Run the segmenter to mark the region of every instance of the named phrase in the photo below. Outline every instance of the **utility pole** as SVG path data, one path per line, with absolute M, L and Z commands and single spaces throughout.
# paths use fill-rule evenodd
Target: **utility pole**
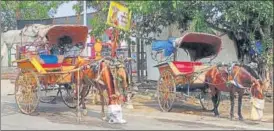
M 86 16 L 87 12 L 86 5 L 86 0 L 84 0 L 83 3 L 83 22 L 84 26 L 87 26 L 87 14 Z M 86 42 L 85 50 L 84 51 L 84 55 L 87 56 L 88 56 L 88 46 Z
M 87 25 L 86 20 L 86 12 L 87 14 L 86 7 L 86 1 L 82 1 L 84 2 L 83 5 L 83 14 L 84 20 L 83 21 L 85 27 Z
M 136 40 L 137 46 L 136 44 L 137 48 L 137 54 L 136 52 L 137 57 L 137 82 L 138 82 L 142 81 L 140 79 L 140 69 L 141 71 L 140 66 L 140 45 L 141 41 L 140 43 L 140 39 L 139 35 L 140 37 L 139 33 L 137 37 L 136 36 Z

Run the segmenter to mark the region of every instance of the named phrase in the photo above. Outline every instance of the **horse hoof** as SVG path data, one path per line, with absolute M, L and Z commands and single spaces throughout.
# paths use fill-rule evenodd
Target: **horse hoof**
M 240 117 L 239 119 L 240 121 L 244 121 L 244 119 Z
M 219 115 L 215 115 L 216 118 L 220 118 L 220 116 Z
M 88 112 L 87 109 L 84 109 L 83 112 L 83 116 L 87 116 Z

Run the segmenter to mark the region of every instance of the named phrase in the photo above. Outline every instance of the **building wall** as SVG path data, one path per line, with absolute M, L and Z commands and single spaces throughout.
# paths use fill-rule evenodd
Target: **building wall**
M 83 15 L 80 15 L 80 21 L 77 21 L 77 16 L 73 15 L 75 16 L 62 17 L 46 19 L 36 20 L 17 20 L 17 29 L 19 30 L 25 27 L 25 25 L 32 24 L 38 24 L 49 25 L 54 24 L 58 25 L 67 24 L 78 24 L 82 25 L 83 23 Z M 86 22 L 89 29 L 91 29 L 90 22 L 90 21 L 93 17 L 94 13 L 87 13 L 87 22 Z

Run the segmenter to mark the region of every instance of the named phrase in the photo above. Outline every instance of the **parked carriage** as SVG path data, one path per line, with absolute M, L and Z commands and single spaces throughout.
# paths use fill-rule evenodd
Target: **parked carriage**
M 56 89 L 61 95 L 66 105 L 70 107 L 76 107 L 76 102 L 79 106 L 79 92 L 77 97 L 74 89 L 80 90 L 79 73 L 81 71 L 81 67 L 77 67 L 74 63 L 78 61 L 77 56 L 79 56 L 81 52 L 84 48 L 88 33 L 88 29 L 86 26 L 66 25 L 53 25 L 48 26 L 42 25 L 32 25 L 24 28 L 21 35 L 22 43 L 18 46 L 17 57 L 18 60 L 15 61 L 20 71 L 17 77 L 15 84 L 15 96 L 16 102 L 21 112 L 25 114 L 29 114 L 33 113 L 36 109 L 38 105 L 39 101 L 44 102 L 50 102 L 54 100 L 57 94 L 48 94 Z M 35 39 L 30 43 L 25 40 L 30 34 L 34 34 Z M 74 51 L 65 49 L 63 48 L 75 49 L 79 50 L 73 50 L 77 53 L 71 53 Z M 62 55 L 57 55 L 59 53 L 64 54 Z M 66 51 L 70 53 L 66 55 Z M 76 101 L 78 97 L 78 102 Z M 32 50 L 29 48 L 33 48 Z M 78 86 L 78 88 L 74 87 Z
M 209 93 L 209 90 L 205 88 L 201 82 L 200 86 L 193 86 L 198 79 L 201 79 L 201 74 L 206 71 L 210 68 L 210 64 L 200 62 L 196 61 L 205 58 L 210 58 L 210 60 L 214 59 L 218 54 L 221 48 L 222 40 L 218 37 L 213 35 L 202 33 L 188 33 L 175 41 L 177 49 L 181 48 L 188 52 L 190 57 L 191 61 L 177 61 L 176 58 L 180 57 L 177 51 L 175 51 L 175 57 L 175 61 L 168 62 L 157 65 L 154 67 L 158 67 L 160 73 L 160 77 L 158 82 L 157 93 L 159 105 L 162 111 L 170 111 L 177 96 L 182 94 L 186 97 L 190 97 L 190 92 L 198 91 L 198 98 L 203 108 L 209 110 L 213 109 L 213 106 L 208 105 L 211 101 Z

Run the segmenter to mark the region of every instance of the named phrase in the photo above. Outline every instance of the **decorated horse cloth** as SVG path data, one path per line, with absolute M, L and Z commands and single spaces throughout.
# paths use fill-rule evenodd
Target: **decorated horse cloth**
M 152 49 L 153 51 L 157 51 L 164 50 L 164 56 L 170 56 L 173 52 L 174 54 L 175 48 L 173 45 L 173 43 L 175 39 L 176 38 L 170 38 L 167 40 L 157 40 L 152 43 Z

